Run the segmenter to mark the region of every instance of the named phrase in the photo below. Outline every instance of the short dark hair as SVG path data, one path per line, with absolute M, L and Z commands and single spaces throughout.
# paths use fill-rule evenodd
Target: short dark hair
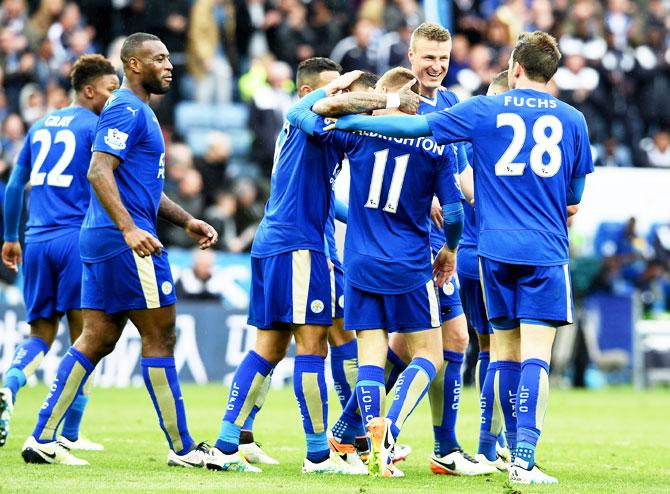
M 160 41 L 160 38 L 152 34 L 141 32 L 137 32 L 128 36 L 124 41 L 121 48 L 120 57 L 125 66 L 131 57 L 136 56 L 137 49 L 138 51 L 146 41 Z
M 531 33 L 524 33 L 519 36 L 517 43 L 512 54 L 512 58 L 513 62 L 517 62 L 523 67 L 527 77 L 532 80 L 545 83 L 549 81 L 557 71 L 561 55 L 555 38 L 549 34 L 541 31 L 535 31 Z
M 76 92 L 81 91 L 86 85 L 90 84 L 96 79 L 105 75 L 113 75 L 117 73 L 109 60 L 98 54 L 92 54 L 90 55 L 83 55 L 76 61 L 71 70 L 70 77 L 71 85 Z
M 364 71 L 359 78 L 354 82 L 358 83 L 359 82 L 367 87 L 374 88 L 379 80 L 379 76 L 371 72 Z
M 322 72 L 331 71 L 335 71 L 341 74 L 342 72 L 342 68 L 339 64 L 328 58 L 322 57 L 313 57 L 303 61 L 298 65 L 296 77 L 296 84 L 298 89 L 304 85 L 308 85 L 315 89 L 318 84 L 318 78 Z

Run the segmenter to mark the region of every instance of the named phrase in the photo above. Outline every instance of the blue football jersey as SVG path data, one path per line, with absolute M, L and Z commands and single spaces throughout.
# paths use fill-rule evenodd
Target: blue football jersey
M 429 98 L 424 96 L 420 96 L 420 104 L 417 114 L 424 115 L 449 108 L 460 102 L 459 99 L 455 93 L 444 88 L 439 88 L 434 98 Z M 439 251 L 445 243 L 444 231 L 437 227 L 431 220 L 430 234 L 431 246 L 435 251 Z M 461 174 L 468 164 L 457 159 L 457 173 Z M 467 143 L 460 143 L 454 146 L 463 146 Z
M 162 193 L 165 171 L 164 157 L 165 153 L 165 144 L 159 123 L 151 108 L 128 89 L 120 89 L 114 92 L 106 104 L 100 116 L 92 149 L 93 152 L 102 152 L 116 156 L 121 162 L 114 174 L 122 202 L 137 226 L 155 235 L 158 210 Z M 95 194 L 93 194 L 83 223 L 80 244 L 82 259 L 91 262 L 109 258 L 129 248 L 125 242 L 122 235 L 99 201 Z
M 319 123 L 312 136 L 286 122 L 277 139 L 275 151 L 275 160 L 271 181 L 271 193 L 265 208 L 265 214 L 256 233 L 252 247 L 251 255 L 259 258 L 271 256 L 286 252 L 305 249 L 325 253 L 324 237 L 327 220 L 330 213 L 332 189 L 338 165 L 343 157 L 342 153 L 323 142 L 328 133 L 323 131 L 324 123 L 323 119 L 319 119 Z
M 388 294 L 406 293 L 426 284 L 433 276 L 429 240 L 430 207 L 434 193 L 443 204 L 460 201 L 460 193 L 454 178 L 456 157 L 452 146 L 439 146 L 431 138 L 407 139 L 392 139 L 372 133 L 350 133 L 332 132 L 332 143 L 348 156 L 351 175 L 348 219 L 344 253 L 344 259 L 347 281 L 357 288 L 375 293 Z
M 571 181 L 594 171 L 586 122 L 579 111 L 544 92 L 527 89 L 516 89 L 493 97 L 476 97 L 447 110 L 426 115 L 434 137 L 439 144 L 467 140 L 474 146 L 475 198 L 480 224 L 478 252 L 480 256 L 507 263 L 546 266 L 567 264 L 568 260 L 567 207 L 566 194 Z
M 29 130 L 22 148 L 17 158 L 16 166 L 27 168 L 30 172 L 31 190 L 29 204 L 29 212 L 26 231 L 26 241 L 37 240 L 46 240 L 80 229 L 90 200 L 90 186 L 86 178 L 91 156 L 91 146 L 95 132 L 98 116 L 90 110 L 76 106 L 70 106 L 50 113 L 35 123 Z
M 340 260 L 335 239 L 335 194 L 333 188 L 330 199 L 330 207 L 325 229 L 325 237 L 328 253 L 328 258 L 335 262 L 339 263 Z

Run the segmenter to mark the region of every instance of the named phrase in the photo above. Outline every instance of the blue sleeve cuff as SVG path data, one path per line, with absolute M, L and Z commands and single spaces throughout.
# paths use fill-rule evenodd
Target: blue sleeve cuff
M 31 170 L 23 166 L 16 166 L 10 176 L 5 193 L 3 217 L 4 221 L 4 240 L 8 242 L 15 242 L 19 240 L 19 225 L 23 207 L 24 189 L 29 180 Z
M 583 193 L 585 186 L 585 177 L 580 177 L 576 178 L 573 178 L 569 186 L 567 193 L 567 205 L 575 205 L 580 203 Z
M 464 213 L 462 203 L 459 201 L 443 205 L 444 231 L 445 234 L 447 247 L 451 250 L 455 249 L 458 245 L 463 231 Z
M 421 115 L 412 116 L 408 115 L 388 115 L 375 117 L 362 115 L 348 115 L 338 119 L 336 123 L 336 129 L 351 131 L 358 130 L 378 133 L 386 136 L 404 138 L 409 138 L 425 136 L 430 136 L 432 132 L 425 117 Z
M 311 108 L 317 101 L 326 97 L 326 93 L 324 89 L 318 89 L 305 96 L 290 108 L 287 114 L 287 119 L 291 125 L 298 128 L 308 134 L 313 135 L 317 124 L 321 117 L 313 112 Z
M 337 199 L 335 199 L 335 205 L 334 203 L 335 211 L 335 216 L 336 220 L 346 224 L 348 216 L 348 205 Z

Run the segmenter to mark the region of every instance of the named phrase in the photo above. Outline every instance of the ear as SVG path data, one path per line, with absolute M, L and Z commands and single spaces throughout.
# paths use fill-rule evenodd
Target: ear
M 313 89 L 310 85 L 305 84 L 301 86 L 300 87 L 298 93 L 301 98 L 310 93 L 314 90 Z
M 413 60 L 415 56 L 414 52 L 413 52 L 412 48 L 410 48 L 407 53 L 407 56 L 411 66 L 412 62 L 413 64 Z
M 521 66 L 519 62 L 514 62 L 512 70 L 513 72 L 514 79 L 518 79 L 524 72 L 523 67 Z
M 95 91 L 92 85 L 85 85 L 83 89 L 82 90 L 83 95 L 88 99 L 92 99 L 95 95 Z
M 140 63 L 139 59 L 135 57 L 131 57 L 128 61 L 128 66 L 131 70 L 131 71 L 135 73 L 139 73 L 141 71 L 140 67 Z

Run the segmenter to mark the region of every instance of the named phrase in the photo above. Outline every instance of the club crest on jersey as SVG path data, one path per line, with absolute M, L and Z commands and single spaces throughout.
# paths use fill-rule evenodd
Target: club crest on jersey
M 443 285 L 443 292 L 447 295 L 449 296 L 453 294 L 455 290 L 454 284 L 450 281 L 449 282 Z
M 310 308 L 312 312 L 317 314 L 321 313 L 324 309 L 325 308 L 324 303 L 320 300 L 317 299 L 311 302 Z
M 161 286 L 161 289 L 164 295 L 168 295 L 172 293 L 173 287 L 172 283 L 171 283 L 168 281 L 164 281 Z
M 129 136 L 125 133 L 117 129 L 108 129 L 107 135 L 104 137 L 104 141 L 110 148 L 118 150 L 122 150 L 126 148 L 126 143 Z
M 344 308 L 344 295 L 340 295 L 339 299 L 338 300 L 338 304 L 340 308 Z

